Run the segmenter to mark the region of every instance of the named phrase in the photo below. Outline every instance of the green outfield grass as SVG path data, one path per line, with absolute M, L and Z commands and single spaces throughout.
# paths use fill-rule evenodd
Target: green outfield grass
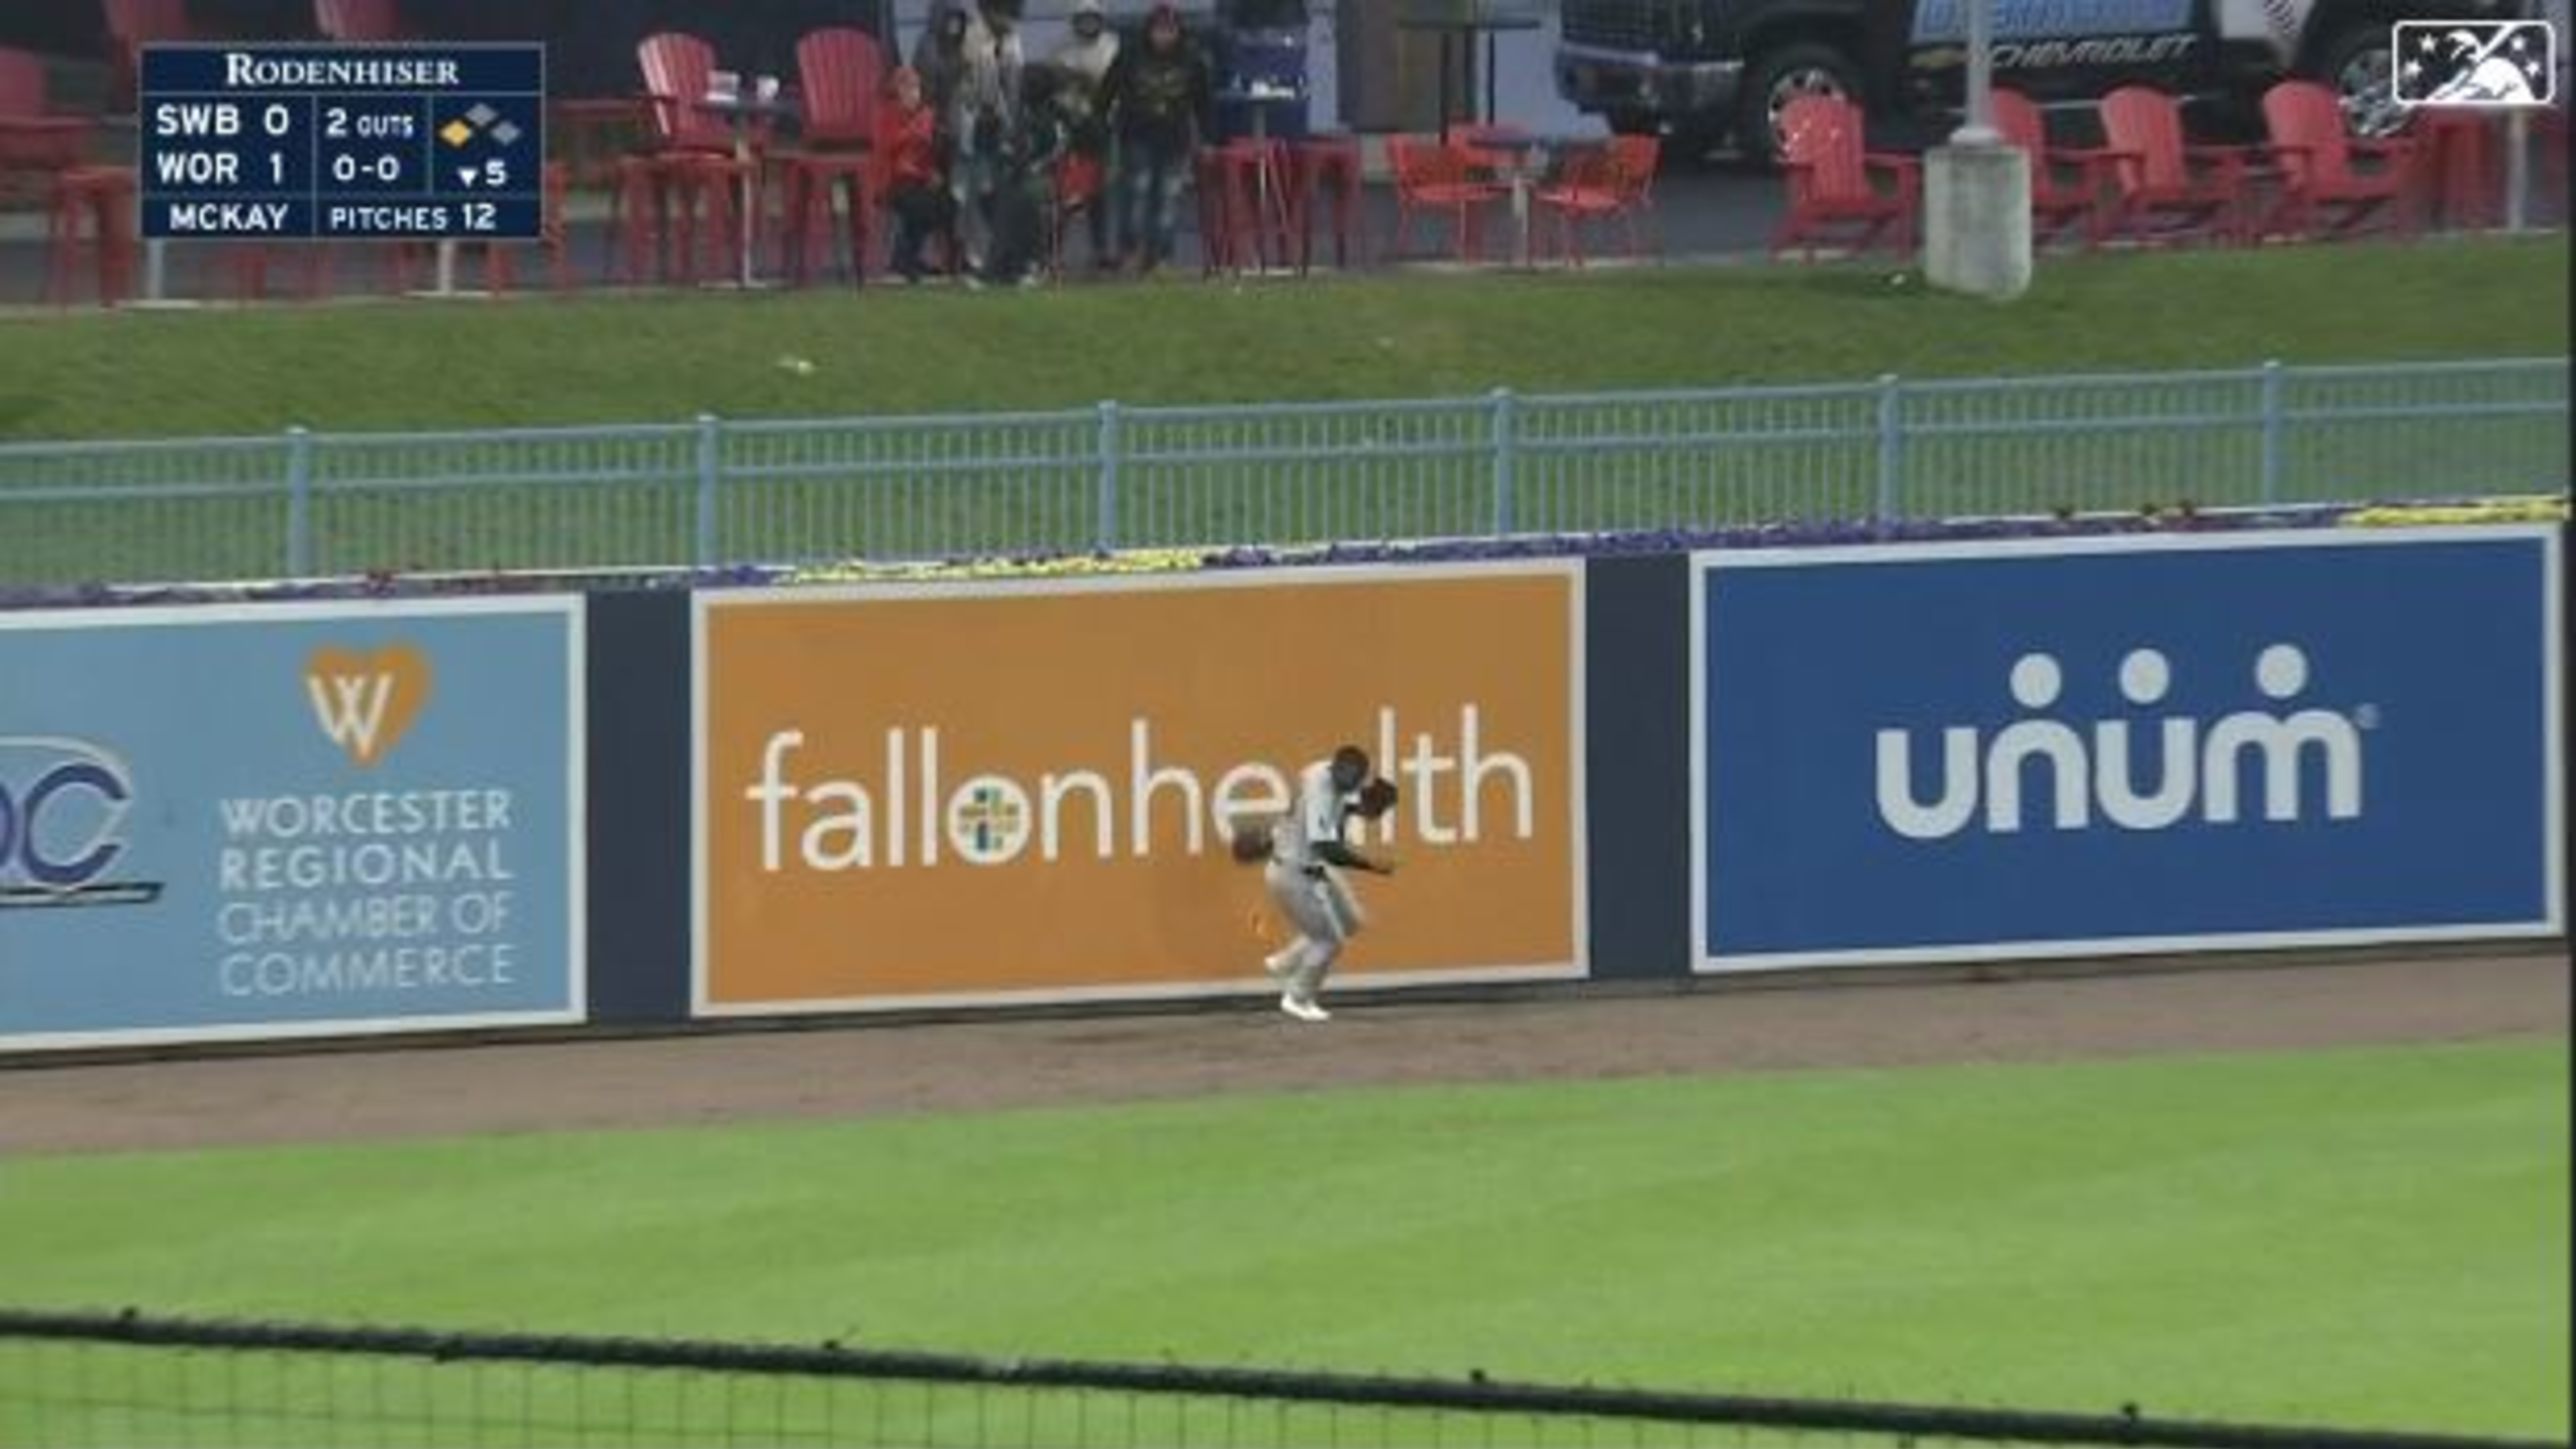
M 408 429 L 685 420 L 705 411 L 736 418 L 942 412 L 1086 405 L 1462 395 L 1502 386 L 1548 392 L 2123 369 L 2566 353 L 2567 241 L 2558 233 L 2538 239 L 2051 259 L 2030 296 L 2007 308 L 1890 284 L 1887 270 L 1867 267 L 1691 267 L 1573 276 L 1383 276 L 1292 284 L 1075 287 L 1039 294 L 905 294 L 896 289 L 525 302 L 494 307 L 411 304 L 165 314 L 35 314 L 0 320 L 0 440 L 263 433 L 298 424 L 318 429 Z M 779 368 L 782 355 L 813 360 L 810 376 Z
M 2567 245 L 2557 235 L 2529 240 L 2056 259 L 2031 296 L 2010 308 L 1968 302 L 1867 267 L 1676 268 L 1572 277 L 1406 276 L 1244 287 L 1185 283 L 975 296 L 832 290 L 751 298 L 686 295 L 474 306 L 388 305 L 0 320 L 0 439 L 252 434 L 268 440 L 239 450 L 77 460 L 1 456 L 0 584 L 264 578 L 278 575 L 686 566 L 699 552 L 699 413 L 745 420 L 1283 400 L 1475 398 L 1500 385 L 1529 393 L 2174 368 L 2566 354 Z M 725 480 L 712 514 L 716 558 L 776 562 L 1451 536 L 1495 528 L 1497 468 L 1482 404 L 1394 421 L 1126 423 L 1115 499 L 1103 505 L 1100 425 L 1085 413 L 1040 426 L 717 442 Z M 2255 392 L 2237 381 L 2092 404 L 2188 424 L 2053 432 L 1921 434 L 1905 445 L 1895 511 L 1910 518 L 2413 497 L 2547 485 L 2563 450 L 2563 415 L 2293 422 L 2283 430 L 2277 500 L 2264 498 Z M 1511 526 L 1536 532 L 1705 527 L 1876 517 L 1884 505 L 1875 398 L 1602 414 L 1577 424 L 1532 411 L 1518 426 Z M 667 425 L 668 436 L 498 451 L 476 444 L 331 444 L 311 457 L 310 552 L 290 560 L 285 426 L 347 431 L 643 421 Z M 2015 420 L 2026 410 L 2000 394 L 1966 417 Z
M 2554 1043 L 1260 1096 L 1153 1105 L 759 1127 L 13 1160 L 0 1183 L 0 1298 L 10 1303 L 397 1324 L 857 1343 L 995 1353 L 1404 1372 L 2103 1411 L 2134 1401 L 2154 1414 L 2565 1437 L 2569 1420 L 2569 1054 Z

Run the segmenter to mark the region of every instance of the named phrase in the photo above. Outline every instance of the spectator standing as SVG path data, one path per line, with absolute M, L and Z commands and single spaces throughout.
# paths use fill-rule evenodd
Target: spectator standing
M 1020 120 L 1020 94 L 1025 55 L 1018 24 L 1019 0 L 977 0 L 963 42 L 963 67 L 950 120 L 959 145 L 951 172 L 952 193 L 958 209 L 958 229 L 970 278 L 983 276 L 990 263 L 995 237 L 995 215 Z
M 1191 160 L 1204 137 L 1212 134 L 1213 84 L 1208 62 L 1186 30 L 1176 5 L 1159 0 L 1149 14 L 1143 44 L 1122 50 L 1108 71 L 1101 93 L 1101 108 L 1117 141 L 1120 189 L 1124 200 L 1121 248 L 1142 274 L 1150 274 L 1173 255 L 1179 195 L 1189 180 Z
M 1097 267 L 1105 271 L 1115 270 L 1119 262 L 1113 236 L 1115 158 L 1110 130 L 1100 110 L 1101 90 L 1120 51 L 1120 38 L 1110 26 L 1103 0 L 1076 0 L 1070 11 L 1071 38 L 1050 57 L 1060 79 L 1056 106 L 1066 125 L 1067 170 L 1091 183 L 1085 211 L 1091 254 Z
M 920 77 L 926 104 L 933 116 L 943 173 L 954 163 L 960 140 L 954 128 L 966 66 L 966 39 L 973 20 L 962 0 L 936 0 L 929 22 L 915 48 L 912 67 Z
M 1017 122 L 1005 146 L 994 197 L 994 247 L 984 279 L 995 285 L 1036 286 L 1043 280 L 1050 260 L 1057 170 L 1064 152 L 1064 130 L 1055 110 L 1059 76 L 1050 65 L 1028 67 L 1022 77 Z

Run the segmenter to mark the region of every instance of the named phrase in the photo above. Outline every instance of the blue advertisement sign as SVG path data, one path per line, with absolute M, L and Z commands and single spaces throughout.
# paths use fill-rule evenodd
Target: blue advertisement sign
M 1694 934 L 1700 970 L 2554 934 L 2562 929 L 2557 535 L 2547 529 L 2420 529 L 1703 554 L 1694 567 Z
M 0 1049 L 364 1033 L 579 1020 L 583 1010 L 581 603 L 557 600 L 0 614 Z

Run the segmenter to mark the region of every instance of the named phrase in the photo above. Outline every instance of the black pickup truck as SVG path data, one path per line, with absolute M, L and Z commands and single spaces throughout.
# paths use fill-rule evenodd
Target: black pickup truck
M 1662 132 L 1692 151 L 1727 142 L 1759 160 L 1774 155 L 1776 115 L 1797 94 L 1822 91 L 1858 99 L 1877 118 L 1931 120 L 1955 114 L 1965 96 L 1967 0 L 1562 0 L 1562 41 L 1553 61 L 1559 94 L 1623 132 Z M 2529 0 L 1994 0 L 1993 54 L 1996 84 L 2020 90 L 2044 106 L 2082 107 L 2119 85 L 2142 82 L 2246 116 L 2265 85 L 2290 75 L 2319 79 L 2338 90 L 2358 131 L 2382 134 L 2402 121 L 2391 87 L 2390 26 L 2399 19 L 2469 19 L 2533 13 Z

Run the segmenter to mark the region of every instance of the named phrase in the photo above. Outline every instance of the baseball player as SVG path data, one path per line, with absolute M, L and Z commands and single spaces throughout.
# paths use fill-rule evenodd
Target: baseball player
M 1370 757 L 1358 746 L 1345 744 L 1327 762 L 1308 769 L 1290 812 L 1271 829 L 1266 882 L 1271 899 L 1296 935 L 1289 945 L 1265 960 L 1266 971 L 1284 987 L 1280 1009 L 1301 1021 L 1322 1022 L 1330 1015 L 1316 1000 L 1324 979 L 1349 939 L 1363 927 L 1366 917 L 1340 872 L 1350 870 L 1393 875 L 1393 861 L 1369 857 L 1351 847 L 1344 838 L 1346 823 L 1353 814 L 1381 814 L 1394 802 L 1395 788 L 1389 781 L 1372 779 Z

